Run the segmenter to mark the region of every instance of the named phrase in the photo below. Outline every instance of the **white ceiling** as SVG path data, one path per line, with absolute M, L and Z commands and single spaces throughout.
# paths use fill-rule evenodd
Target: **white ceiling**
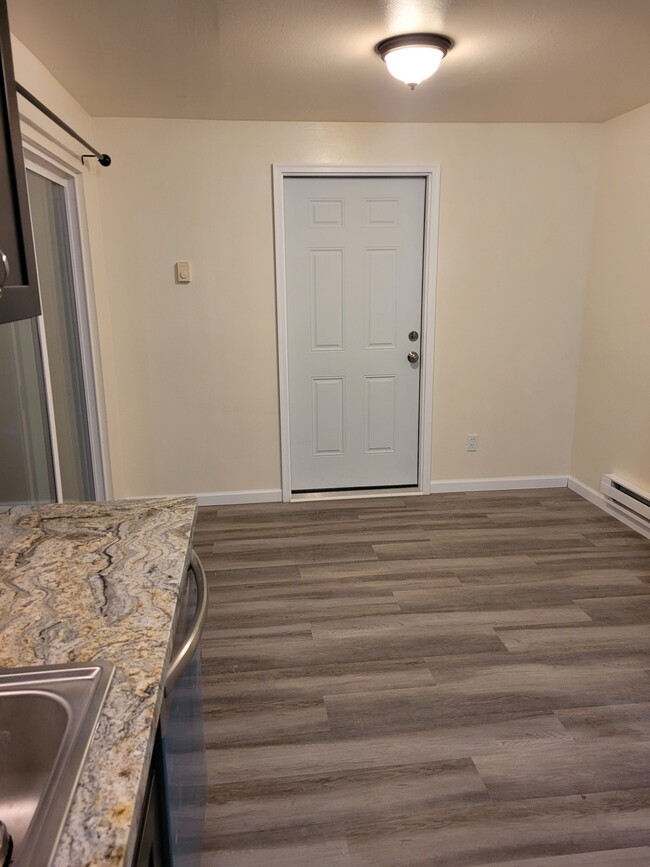
M 468 122 L 601 121 L 650 102 L 650 0 L 9 0 L 11 29 L 92 115 L 260 120 Z M 437 74 L 412 92 L 391 77 L 373 49 L 380 38 L 412 31 L 441 32 L 456 43 Z

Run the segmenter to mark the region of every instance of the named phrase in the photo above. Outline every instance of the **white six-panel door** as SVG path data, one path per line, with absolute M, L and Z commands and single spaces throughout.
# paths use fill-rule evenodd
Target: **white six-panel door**
M 374 487 L 418 485 L 418 442 L 420 399 L 420 361 L 409 361 L 408 353 L 420 353 L 425 193 L 424 177 L 289 177 L 284 179 L 286 281 L 288 338 L 290 443 L 292 488 L 294 492 Z

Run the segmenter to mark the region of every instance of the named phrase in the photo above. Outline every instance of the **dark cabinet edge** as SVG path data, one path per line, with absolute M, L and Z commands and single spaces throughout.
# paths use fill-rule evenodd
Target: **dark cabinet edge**
M 13 203 L 2 203 L 1 207 L 12 207 L 14 211 L 14 222 L 19 233 L 18 246 L 22 262 L 10 264 L 10 275 L 0 298 L 0 323 L 38 316 L 41 312 L 33 238 L 26 179 L 15 79 L 14 74 L 8 13 L 6 0 L 0 0 L 0 70 L 2 77 L 2 88 L 0 95 L 3 104 L 0 109 L 6 116 L 9 138 L 6 145 L 10 182 L 12 187 Z M 18 282 L 14 282 L 17 274 L 27 278 Z

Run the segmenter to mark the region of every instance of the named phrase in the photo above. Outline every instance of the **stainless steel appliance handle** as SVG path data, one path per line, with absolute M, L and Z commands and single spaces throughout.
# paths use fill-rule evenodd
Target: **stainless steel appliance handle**
M 191 554 L 189 568 L 196 582 L 197 592 L 197 606 L 193 624 L 189 634 L 174 659 L 170 663 L 165 684 L 165 696 L 170 695 L 176 683 L 192 659 L 198 647 L 207 615 L 208 601 L 208 587 L 206 575 L 202 565 L 194 550 Z
M 9 276 L 10 270 L 9 263 L 8 259 L 5 253 L 0 249 L 0 265 L 2 265 L 2 276 L 0 276 L 0 296 Z

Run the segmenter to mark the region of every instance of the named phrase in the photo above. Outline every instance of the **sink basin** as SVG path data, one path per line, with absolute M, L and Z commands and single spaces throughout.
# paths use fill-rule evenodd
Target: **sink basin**
M 12 836 L 14 845 L 12 866 L 20 867 L 46 867 L 51 863 L 114 671 L 113 665 L 99 660 L 92 663 L 6 670 L 0 670 L 0 818 Z

